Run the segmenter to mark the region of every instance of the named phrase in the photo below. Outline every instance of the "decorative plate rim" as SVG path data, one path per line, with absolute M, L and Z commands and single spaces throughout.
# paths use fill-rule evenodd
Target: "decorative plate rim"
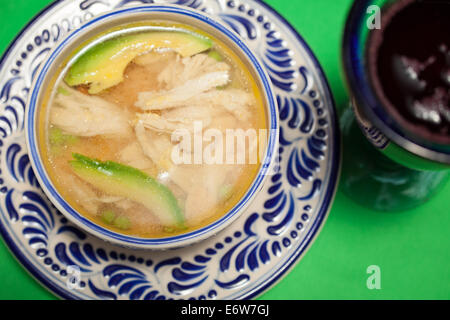
M 300 44 L 309 58 L 312 65 L 316 70 L 321 86 L 329 104 L 327 110 L 330 114 L 330 118 L 333 122 L 334 128 L 332 132 L 333 153 L 330 153 L 330 171 L 328 183 L 318 210 L 317 216 L 302 243 L 277 272 L 273 273 L 269 278 L 251 290 L 245 292 L 237 297 L 239 299 L 251 299 L 259 296 L 277 284 L 298 263 L 314 242 L 324 225 L 330 213 L 331 207 L 337 192 L 339 179 L 341 171 L 342 148 L 341 137 L 338 118 L 334 98 L 326 76 L 318 60 L 309 46 L 300 34 L 288 21 L 269 5 L 261 0 L 252 0 L 265 8 L 284 24 Z M 3 224 L 0 224 L 0 232 L 8 249 L 29 274 L 35 279 L 48 291 L 59 298 L 68 299 L 81 299 L 76 295 L 71 293 L 70 290 L 64 290 L 55 284 L 43 273 L 36 268 L 10 236 Z M 40 11 L 25 25 L 13 39 L 6 48 L 0 58 L 0 67 L 9 56 L 16 43 L 21 39 L 23 35 L 39 18 L 64 0 L 55 0 Z
M 248 293 L 241 299 L 250 299 L 258 297 L 277 284 L 299 263 L 304 255 L 311 247 L 325 224 L 328 217 L 337 192 L 339 179 L 341 171 L 342 155 L 342 146 L 341 136 L 335 101 L 327 78 L 324 71 L 317 58 L 310 47 L 297 30 L 279 13 L 269 5 L 262 0 L 253 0 L 260 4 L 282 21 L 288 28 L 301 44 L 311 60 L 324 86 L 324 90 L 331 104 L 329 110 L 335 126 L 333 142 L 337 153 L 331 154 L 332 160 L 332 165 L 330 179 L 319 213 L 314 225 L 305 239 L 307 243 L 291 257 L 289 263 L 286 263 L 280 271 L 272 276 L 272 278 L 254 292 Z M 318 225 L 316 223 L 320 220 Z

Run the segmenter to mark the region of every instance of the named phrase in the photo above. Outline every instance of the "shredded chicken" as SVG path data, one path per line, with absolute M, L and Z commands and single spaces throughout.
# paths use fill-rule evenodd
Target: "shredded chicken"
M 78 136 L 115 135 L 128 135 L 131 131 L 128 119 L 128 114 L 116 105 L 105 100 L 99 97 L 87 95 L 66 86 L 63 88 L 68 94 L 58 93 L 54 100 L 54 105 L 51 110 L 50 118 L 50 122 L 67 133 Z
M 66 177 L 67 177 L 66 184 L 68 184 L 70 190 L 79 204 L 87 211 L 92 214 L 97 214 L 100 203 L 97 194 L 94 189 L 76 176 L 71 174 L 67 174 Z
M 209 128 L 214 128 L 220 130 L 223 132 L 225 132 L 227 128 L 228 129 L 234 129 L 238 128 L 239 123 L 235 117 L 231 114 L 227 112 L 222 112 L 222 113 L 213 118 L 211 122 Z
M 185 100 L 185 105 L 194 105 L 211 106 L 217 108 L 223 108 L 234 115 L 237 119 L 245 121 L 249 119 L 251 115 L 248 107 L 254 103 L 253 96 L 243 90 L 235 89 L 229 89 L 225 90 L 213 90 L 196 95 L 190 98 Z
M 185 206 L 185 214 L 187 221 L 195 225 L 205 219 L 211 211 L 220 201 L 220 189 L 224 184 L 227 179 L 234 170 L 233 166 L 212 165 L 207 166 L 201 166 L 194 168 L 191 166 L 175 166 L 170 172 L 170 179 L 183 189 L 187 195 Z
M 141 146 L 138 142 L 133 142 L 123 149 L 120 153 L 120 158 L 123 163 L 129 166 L 134 167 L 141 170 L 147 170 L 153 166 L 152 162 L 144 153 Z
M 193 186 L 195 182 L 194 180 L 199 177 L 199 171 L 200 167 L 192 165 L 178 165 L 172 167 L 168 172 L 170 179 L 177 185 L 187 194 L 191 191 Z
M 158 132 L 166 133 L 170 134 L 177 130 L 185 130 L 189 131 L 189 132 L 193 130 L 193 122 L 182 118 L 174 119 L 163 117 L 157 114 L 153 113 L 147 113 L 143 114 L 138 114 L 138 120 L 142 123 L 144 127 L 152 130 Z
M 194 56 L 181 59 L 178 59 L 176 63 L 170 64 L 162 71 L 158 77 L 158 81 L 164 84 L 169 88 L 175 88 L 183 85 L 188 81 L 196 78 L 204 74 L 216 72 L 229 72 L 230 68 L 226 62 L 219 62 L 205 54 L 198 54 Z M 249 106 L 255 103 L 252 95 L 242 90 L 234 89 L 231 88 L 226 90 L 204 90 L 199 94 L 192 94 L 191 97 L 185 96 L 183 100 L 183 106 L 193 106 L 212 107 L 217 108 L 222 107 L 233 114 L 239 119 L 246 120 L 250 117 Z M 181 107 L 175 105 L 171 107 Z M 192 109 L 187 111 L 192 113 Z M 204 108 L 201 112 L 205 112 Z M 199 92 L 197 89 L 195 92 Z
M 94 215 L 99 213 L 100 206 L 103 204 L 113 204 L 125 210 L 135 204 L 133 201 L 126 199 L 122 197 L 106 195 L 98 195 L 94 188 L 76 176 L 68 173 L 65 183 L 70 189 L 73 193 L 74 197 L 77 201 L 85 210 Z
M 197 120 L 210 122 L 214 118 L 220 116 L 221 110 L 208 105 L 187 105 L 189 106 L 184 106 L 177 108 L 163 110 L 161 113 L 162 116 L 168 119 L 190 122 L 191 123 Z M 208 125 L 204 125 L 205 128 Z
M 159 134 L 146 130 L 142 122 L 143 121 L 138 121 L 135 127 L 135 131 L 137 139 L 142 148 L 145 155 L 152 160 L 155 165 L 160 166 L 168 166 L 169 164 L 171 152 L 173 146 L 168 136 L 167 135 Z
M 198 54 L 191 57 L 186 57 L 181 59 L 178 55 L 176 62 L 168 65 L 158 76 L 158 81 L 166 86 L 166 88 L 173 88 L 181 85 L 192 79 L 199 77 L 201 75 L 216 72 L 227 72 L 231 69 L 228 64 L 224 62 L 219 62 L 205 54 Z
M 123 210 L 127 210 L 136 205 L 136 202 L 133 201 L 128 199 L 123 199 L 119 200 L 114 204 L 118 207 Z
M 202 75 L 196 78 L 189 80 L 183 84 L 170 90 L 163 90 L 156 92 L 155 91 L 149 92 L 140 92 L 138 95 L 138 99 L 135 105 L 143 110 L 159 110 L 187 105 L 187 101 L 196 97 L 196 96 L 213 88 L 224 85 L 229 82 L 229 74 L 225 71 L 217 71 Z
M 203 219 L 208 218 L 208 215 L 217 203 L 215 197 L 211 196 L 209 191 L 206 187 L 197 185 L 191 188 L 191 190 L 188 194 L 185 204 L 185 217 L 188 222 L 192 225 L 200 223 Z

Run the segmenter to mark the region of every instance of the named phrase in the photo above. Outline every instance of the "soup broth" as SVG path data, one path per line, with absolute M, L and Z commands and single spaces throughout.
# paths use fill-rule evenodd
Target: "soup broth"
M 147 238 L 166 237 L 198 229 L 218 219 L 234 207 L 251 185 L 260 167 L 260 162 L 250 163 L 250 152 L 263 148 L 260 139 L 253 143 L 246 139 L 245 163 L 226 163 L 225 135 L 228 129 L 256 130 L 266 129 L 266 118 L 263 100 L 253 76 L 236 54 L 219 40 L 191 27 L 167 22 L 154 22 L 140 25 L 136 32 L 131 31 L 135 26 L 123 26 L 120 30 L 125 31 L 96 44 L 73 59 L 56 74 L 42 109 L 40 137 L 41 151 L 47 171 L 55 187 L 68 203 L 84 216 L 98 224 L 117 232 Z M 211 153 L 223 152 L 223 162 L 206 163 L 204 158 L 205 150 L 215 144 L 218 138 L 206 140 L 203 136 L 208 128 L 224 135 L 224 144 Z M 195 133 L 202 133 L 201 162 L 195 161 L 195 154 L 199 151 L 195 142 Z M 174 161 L 175 154 L 182 154 L 193 162 Z

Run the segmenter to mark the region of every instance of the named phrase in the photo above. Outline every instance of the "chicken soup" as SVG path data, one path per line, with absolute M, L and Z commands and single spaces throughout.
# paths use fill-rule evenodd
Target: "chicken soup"
M 260 157 L 255 161 L 248 161 L 256 149 L 260 156 L 263 146 L 261 137 L 251 141 L 249 133 L 244 152 L 241 145 L 233 140 L 234 153 L 245 152 L 244 161 L 237 161 L 238 156 L 228 157 L 231 150 L 225 140 L 229 133 L 261 131 L 266 128 L 266 117 L 263 100 L 254 78 L 239 57 L 219 40 L 191 27 L 168 22 L 153 22 L 125 26 L 111 30 L 85 48 L 79 48 L 67 67 L 63 65 L 46 94 L 40 124 L 44 129 L 39 137 L 45 166 L 54 185 L 67 202 L 84 216 L 98 224 L 117 232 L 147 238 L 166 237 L 198 229 L 218 219 L 234 207 L 250 187 L 260 167 Z

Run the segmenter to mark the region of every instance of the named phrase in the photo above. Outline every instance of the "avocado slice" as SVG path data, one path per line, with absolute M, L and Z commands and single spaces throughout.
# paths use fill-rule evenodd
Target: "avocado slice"
M 223 61 L 223 57 L 222 56 L 219 52 L 215 50 L 212 50 L 208 52 L 208 56 L 213 59 L 219 62 Z
M 111 195 L 126 197 L 143 205 L 150 210 L 153 214 L 157 216 L 161 224 L 166 227 L 171 227 L 184 228 L 185 219 L 181 209 L 178 204 L 176 199 L 172 192 L 165 186 L 143 172 L 137 169 L 111 161 L 104 162 L 84 156 L 80 154 L 73 154 L 74 160 L 69 162 L 73 170 L 77 176 L 101 190 Z
M 113 38 L 100 43 L 89 49 L 78 58 L 70 68 L 65 78 L 66 83 L 70 86 L 85 84 L 90 85 L 89 94 L 97 94 L 103 90 L 118 84 L 123 80 L 123 74 L 126 67 L 135 57 L 148 51 L 160 48 L 167 48 L 175 51 L 184 57 L 191 56 L 207 50 L 211 48 L 213 44 L 211 39 L 191 32 L 183 31 L 177 29 L 173 31 L 156 31 L 124 35 Z

